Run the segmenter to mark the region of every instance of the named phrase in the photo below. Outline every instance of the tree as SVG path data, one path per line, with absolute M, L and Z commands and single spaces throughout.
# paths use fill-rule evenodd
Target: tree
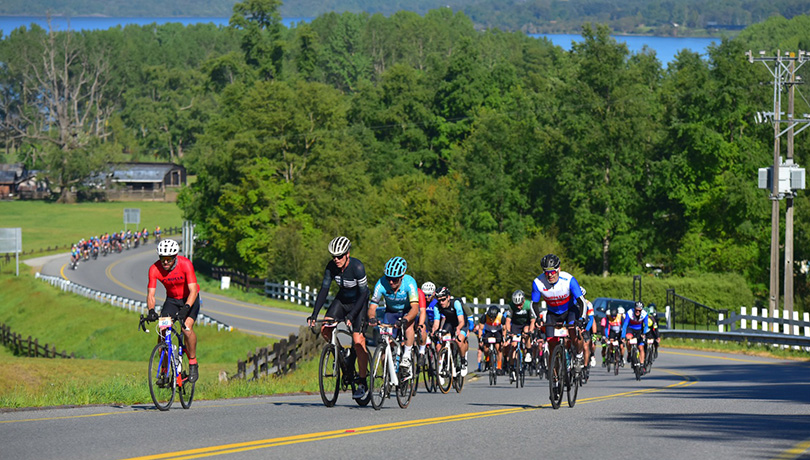
M 281 66 L 283 59 L 283 43 L 281 39 L 281 31 L 283 27 L 278 9 L 282 5 L 280 0 L 245 0 L 235 4 L 230 22 L 230 27 L 243 30 L 241 46 L 247 63 L 258 71 L 260 78 L 267 80 L 277 77 L 281 72 Z
M 14 116 L 19 122 L 12 124 L 24 146 L 30 149 L 32 164 L 43 166 L 50 181 L 61 189 L 60 203 L 68 201 L 70 188 L 85 181 L 91 175 L 101 170 L 110 157 L 98 145 L 108 135 L 107 122 L 113 109 L 106 92 L 110 55 L 105 47 L 90 48 L 82 34 L 71 32 L 57 32 L 50 28 L 47 32 L 35 26 L 26 34 L 27 44 L 15 50 L 21 53 L 17 59 L 8 61 L 10 66 L 21 66 L 11 70 L 19 75 L 20 102 L 14 105 Z

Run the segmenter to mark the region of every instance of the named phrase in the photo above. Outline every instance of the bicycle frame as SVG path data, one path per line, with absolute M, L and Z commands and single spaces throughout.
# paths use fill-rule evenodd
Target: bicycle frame
M 163 338 L 164 342 L 167 346 L 167 352 L 168 356 L 165 357 L 169 362 L 163 363 L 164 356 L 161 355 L 160 368 L 165 364 L 170 369 L 174 367 L 175 371 L 175 382 L 178 387 L 182 387 L 183 381 L 181 374 L 181 364 L 183 353 L 182 339 L 179 333 L 172 328 L 173 319 L 169 317 L 160 317 L 158 321 L 158 333 Z M 173 346 L 172 339 L 172 335 L 177 335 L 179 346 Z M 177 355 L 175 358 L 175 347 L 177 350 Z M 174 366 L 170 364 L 174 362 Z
M 399 344 L 394 337 L 394 327 L 390 325 L 386 325 L 380 324 L 379 327 L 381 338 L 385 347 L 385 353 L 384 357 L 390 378 L 390 382 L 392 386 L 397 387 L 399 386 L 399 382 L 397 374 L 397 364 L 394 363 L 393 347 L 395 346 L 399 349 Z

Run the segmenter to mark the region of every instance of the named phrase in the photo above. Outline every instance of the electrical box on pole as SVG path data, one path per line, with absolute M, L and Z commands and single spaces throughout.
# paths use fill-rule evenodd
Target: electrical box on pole
M 806 189 L 805 169 L 794 164 L 784 163 L 779 166 L 779 173 L 778 192 L 781 198 L 785 195 L 800 190 Z M 773 167 L 758 168 L 758 188 L 772 190 L 772 185 Z

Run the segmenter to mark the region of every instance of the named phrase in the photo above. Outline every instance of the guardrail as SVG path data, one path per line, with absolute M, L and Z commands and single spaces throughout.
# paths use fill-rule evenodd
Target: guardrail
M 663 337 L 675 338 L 696 339 L 757 343 L 788 346 L 803 347 L 806 351 L 810 351 L 810 337 L 799 336 L 753 331 L 722 332 L 716 331 L 680 330 L 660 329 L 659 332 Z
M 139 301 L 95 290 L 55 276 L 43 275 L 38 272 L 35 277 L 63 290 L 61 291 L 74 293 L 99 302 L 108 304 L 132 311 L 138 312 L 142 314 L 146 314 L 147 307 L 146 302 Z M 201 324 L 207 326 L 216 326 L 218 330 L 222 330 L 233 331 L 232 327 L 218 321 L 204 314 L 199 313 L 197 319 L 197 324 Z M 156 305 L 156 309 L 159 313 L 162 305 Z

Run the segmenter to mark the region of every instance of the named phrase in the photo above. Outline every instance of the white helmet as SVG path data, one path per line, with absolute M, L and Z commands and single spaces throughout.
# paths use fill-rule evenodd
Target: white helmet
M 619 315 L 621 315 L 625 313 L 625 309 L 622 307 L 618 307 L 618 311 Z
M 429 297 L 435 293 L 436 287 L 434 283 L 429 281 L 426 282 L 421 285 L 421 289 L 425 295 Z
M 343 236 L 338 236 L 332 240 L 329 244 L 328 248 L 330 253 L 335 257 L 343 255 L 348 252 L 351 246 L 351 242 L 347 237 Z
M 512 295 L 512 303 L 517 306 L 521 306 L 524 304 L 525 296 L 523 291 L 521 290 L 516 290 Z
M 157 248 L 157 253 L 159 257 L 174 256 L 178 254 L 180 249 L 178 242 L 172 239 L 165 239 L 160 241 Z

